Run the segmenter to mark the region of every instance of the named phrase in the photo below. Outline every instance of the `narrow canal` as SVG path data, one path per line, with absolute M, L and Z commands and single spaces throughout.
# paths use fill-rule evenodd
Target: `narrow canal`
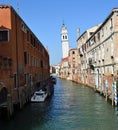
M 105 101 L 105 98 L 104 98 L 97 93 L 94 92 L 93 89 L 88 88 L 72 82 L 70 81 L 63 80 L 58 78 L 57 80 L 57 84 L 55 86 L 55 91 L 53 96 L 44 103 L 33 103 L 26 105 L 24 109 L 20 111 L 17 111 L 10 121 L 0 121 L 0 130 L 118 130 L 118 112 L 116 107 L 116 109 L 110 105 L 112 104 L 110 103 Z

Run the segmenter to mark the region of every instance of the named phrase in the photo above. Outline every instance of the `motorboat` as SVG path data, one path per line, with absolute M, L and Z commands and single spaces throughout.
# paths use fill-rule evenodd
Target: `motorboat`
M 31 98 L 31 102 L 44 102 L 48 95 L 46 91 L 40 90 L 38 91 L 36 91 Z
M 52 77 L 52 80 L 53 84 L 56 84 L 56 78 L 54 77 Z

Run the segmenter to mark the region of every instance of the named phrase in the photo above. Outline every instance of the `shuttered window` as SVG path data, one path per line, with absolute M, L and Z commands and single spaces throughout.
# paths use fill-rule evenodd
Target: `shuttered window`
M 0 30 L 0 41 L 8 41 L 8 30 Z

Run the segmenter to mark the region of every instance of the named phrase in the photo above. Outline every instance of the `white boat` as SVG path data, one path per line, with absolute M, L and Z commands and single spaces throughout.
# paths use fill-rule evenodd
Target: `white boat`
M 67 77 L 67 80 L 70 80 L 70 77 Z
M 39 90 L 38 92 L 37 90 L 31 98 L 31 102 L 44 102 L 48 95 L 46 94 L 48 93 L 42 90 Z

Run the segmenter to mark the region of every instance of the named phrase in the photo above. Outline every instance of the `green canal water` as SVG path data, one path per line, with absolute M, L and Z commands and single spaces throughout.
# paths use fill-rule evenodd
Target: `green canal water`
M 118 112 L 117 108 L 112 107 L 111 103 L 107 102 L 106 102 L 104 97 L 100 96 L 100 94 L 94 92 L 94 90 L 87 87 L 85 87 L 75 83 L 57 78 L 57 83 L 55 86 L 55 90 L 54 94 L 51 98 L 46 100 L 46 102 L 42 103 L 31 103 L 27 105 L 21 110 L 16 112 L 10 121 L 0 121 L 0 130 L 118 130 Z

